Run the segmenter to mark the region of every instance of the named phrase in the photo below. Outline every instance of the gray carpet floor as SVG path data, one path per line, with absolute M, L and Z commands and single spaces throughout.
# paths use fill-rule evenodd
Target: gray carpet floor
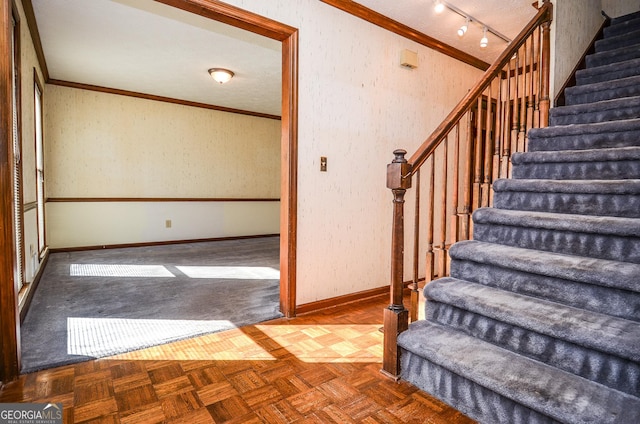
M 279 237 L 262 238 L 144 247 L 52 253 L 21 329 L 22 369 L 24 373 L 116 354 L 281 317 L 279 310 Z

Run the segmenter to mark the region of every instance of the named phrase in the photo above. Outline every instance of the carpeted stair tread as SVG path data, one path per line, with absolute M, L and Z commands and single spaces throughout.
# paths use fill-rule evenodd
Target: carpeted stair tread
M 598 102 L 551 108 L 550 113 L 550 125 L 554 126 L 576 124 L 585 124 L 616 120 L 622 120 L 640 118 L 640 96 L 609 100 Z
M 620 180 L 562 180 L 540 179 L 501 179 L 495 181 L 493 185 L 494 193 L 494 207 L 501 209 L 548 212 L 589 215 L 626 217 L 631 218 L 640 218 L 640 179 Z
M 611 147 L 625 147 L 640 146 L 640 118 L 617 121 L 559 126 L 533 129 L 528 131 L 529 145 L 529 151 L 560 150 L 580 150 L 594 148 L 600 149 Z
M 617 17 L 611 19 L 610 24 L 609 26 L 614 25 L 631 20 L 638 19 L 640 19 L 640 11 L 635 12 L 631 13 L 621 16 Z
M 591 94 L 608 91 L 615 92 L 616 89 L 637 86 L 640 75 L 634 75 L 624 78 L 619 78 L 612 80 L 587 84 L 583 84 L 567 87 L 565 92 L 568 97 L 585 94 Z M 591 97 L 585 101 L 591 103 L 606 100 L 610 100 L 617 97 L 601 98 Z M 631 97 L 628 95 L 621 95 L 616 98 Z M 636 47 L 640 50 L 640 44 Z M 625 62 L 621 65 L 626 65 L 626 60 Z
M 640 293 L 640 286 L 637 279 L 640 274 L 640 264 L 561 254 L 550 252 L 513 247 L 473 240 L 459 242 L 451 246 L 449 253 L 452 260 L 467 260 L 525 272 L 594 285 L 631 291 Z
M 632 218 L 589 216 L 542 212 L 519 211 L 490 208 L 480 208 L 473 213 L 473 238 L 477 240 L 511 246 L 544 251 L 636 263 L 640 263 L 640 219 Z
M 613 37 L 622 34 L 634 31 L 635 29 L 640 28 L 640 17 L 626 15 L 620 19 L 616 21 L 612 21 L 608 27 L 605 27 L 603 33 L 605 38 Z
M 640 323 L 640 293 L 625 288 L 631 286 L 637 286 L 638 265 L 624 262 L 608 261 L 505 246 L 474 241 L 471 245 L 466 245 L 451 250 L 450 277 L 477 283 L 525 295 L 541 298 L 571 306 L 635 321 Z M 605 269 L 616 270 L 609 278 L 600 272 L 599 264 Z M 595 274 L 590 276 L 589 270 Z
M 607 180 L 640 179 L 640 146 L 638 147 L 626 147 L 577 150 L 547 151 L 537 151 L 522 153 L 516 153 L 512 155 L 513 172 L 512 177 L 516 179 L 541 179 L 564 180 Z
M 640 194 L 640 179 L 618 180 L 590 180 L 586 181 L 582 180 L 529 180 L 499 179 L 494 182 L 494 191 L 542 192 L 600 194 Z
M 444 367 L 438 365 L 408 350 L 402 350 L 401 361 L 402 377 L 415 386 L 450 405 L 454 405 L 457 410 L 481 423 L 488 424 L 555 424 L 559 422 L 524 405 L 504 396 L 465 377 Z
M 572 105 L 586 103 L 596 102 L 613 99 L 631 97 L 640 95 L 640 76 L 637 75 L 629 77 L 589 84 L 584 84 L 565 88 L 566 105 Z M 640 58 L 640 45 L 636 47 Z
M 638 422 L 640 418 L 640 399 L 549 366 L 432 322 L 420 321 L 411 325 L 409 331 L 402 333 L 398 339 L 399 345 L 405 350 L 470 381 L 560 422 L 612 423 Z M 505 415 L 486 416 L 492 412 L 484 409 L 479 400 L 476 411 L 468 405 L 464 412 L 482 422 L 516 423 L 521 422 L 544 422 L 541 417 L 518 419 L 510 415 L 508 410 L 502 411 Z M 407 373 L 404 378 L 421 388 L 421 380 Z M 422 378 L 438 378 L 438 373 L 431 373 Z M 491 410 L 502 406 L 501 402 L 488 406 Z M 411 365 L 403 360 L 404 368 L 412 369 Z
M 427 284 L 424 290 L 425 297 L 430 300 L 450 305 L 505 323 L 554 338 L 571 342 L 577 345 L 633 361 L 640 361 L 640 327 L 636 322 L 552 302 L 450 277 L 444 277 Z
M 637 44 L 628 45 L 614 49 L 608 50 L 587 55 L 585 59 L 587 67 L 599 66 L 605 64 L 609 64 L 632 59 L 640 58 L 640 44 L 636 43 Z
M 608 81 L 640 75 L 640 58 L 615 63 L 582 69 L 576 71 L 576 80 L 578 85 L 582 85 Z
M 595 49 L 596 53 L 605 51 L 612 50 L 622 47 L 634 45 L 638 44 L 638 40 L 640 40 L 640 27 L 632 31 L 598 40 L 595 43 Z
M 515 325 L 454 305 L 431 300 L 426 315 L 428 321 L 435 322 L 524 356 L 617 390 L 634 395 L 640 392 L 640 362 L 634 361 L 555 337 Z
M 492 224 L 510 226 L 528 226 L 532 228 L 547 229 L 559 231 L 569 231 L 626 237 L 640 237 L 640 219 L 630 218 L 589 216 L 578 216 L 570 214 L 539 212 L 517 211 L 492 208 L 481 208 L 474 211 L 473 216 L 474 223 L 481 224 Z
M 590 134 L 609 133 L 635 131 L 640 129 L 640 118 L 620 121 L 570 125 L 564 126 L 557 126 L 541 128 L 534 128 L 530 129 L 528 135 L 530 139 L 541 137 L 560 137 L 568 135 L 575 135 L 582 136 Z M 640 83 L 640 76 L 637 81 Z

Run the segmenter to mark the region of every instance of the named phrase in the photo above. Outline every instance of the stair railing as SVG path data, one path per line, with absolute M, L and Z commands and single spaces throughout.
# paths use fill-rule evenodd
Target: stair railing
M 537 13 L 447 117 L 407 161 L 405 150 L 394 150 L 394 160 L 387 166 L 387 186 L 393 192 L 393 217 L 391 262 L 390 305 L 384 311 L 383 373 L 398 380 L 400 374 L 400 354 L 397 344 L 397 336 L 408 328 L 409 318 L 414 321 L 418 318 L 419 282 L 426 282 L 449 274 L 448 248 L 457 241 L 470 239 L 472 232 L 471 214 L 476 208 L 492 206 L 493 198 L 492 183 L 499 178 L 508 178 L 511 174 L 511 153 L 526 151 L 528 129 L 548 126 L 549 111 L 550 29 L 553 7 L 549 0 L 544 0 Z M 415 185 L 412 257 L 406 259 L 413 269 L 409 311 L 404 307 L 403 296 L 406 285 L 404 281 L 405 249 L 404 207 L 406 191 L 411 187 L 415 176 Z M 421 209 L 421 200 L 426 197 L 426 208 Z M 427 221 L 424 229 L 420 224 L 422 217 Z M 421 243 L 420 234 L 426 236 L 426 242 Z

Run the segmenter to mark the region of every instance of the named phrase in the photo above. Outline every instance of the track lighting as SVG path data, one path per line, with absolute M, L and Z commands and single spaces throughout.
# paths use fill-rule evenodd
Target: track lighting
M 464 36 L 468 29 L 470 19 L 467 17 L 464 24 L 458 29 L 457 33 L 459 37 L 460 37 Z
M 480 47 L 485 49 L 488 45 L 487 33 L 490 33 L 507 43 L 511 43 L 511 39 L 510 39 L 493 28 L 470 15 L 464 11 L 444 0 L 433 0 L 435 13 L 441 13 L 446 9 L 447 9 L 465 19 L 464 23 L 457 31 L 457 35 L 462 38 L 467 32 L 471 23 L 483 28 L 483 36 L 480 42 Z
M 481 40 L 480 41 L 480 47 L 482 48 L 486 48 L 488 44 L 487 32 L 487 28 L 485 26 L 483 29 L 483 36 Z

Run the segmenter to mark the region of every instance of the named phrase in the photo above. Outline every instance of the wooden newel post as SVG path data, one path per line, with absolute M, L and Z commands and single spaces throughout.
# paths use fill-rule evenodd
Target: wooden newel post
M 387 166 L 387 188 L 391 189 L 394 197 L 393 202 L 393 215 L 390 292 L 390 306 L 384 310 L 384 343 L 382 372 L 388 376 L 397 380 L 400 376 L 400 360 L 399 349 L 397 345 L 397 336 L 408 328 L 408 321 L 409 315 L 403 304 L 403 293 L 404 287 L 403 283 L 404 273 L 403 267 L 404 259 L 404 196 L 407 189 L 411 187 L 411 179 L 409 175 L 412 166 L 406 162 L 406 150 L 394 150 L 395 159 Z
M 541 81 L 540 106 L 539 104 L 540 114 L 540 118 L 539 127 L 547 127 L 549 122 L 550 96 L 549 98 L 550 88 L 550 27 L 553 14 L 552 4 L 550 6 L 548 20 L 542 24 L 542 34 Z M 547 4 L 550 0 L 544 0 L 543 3 Z

